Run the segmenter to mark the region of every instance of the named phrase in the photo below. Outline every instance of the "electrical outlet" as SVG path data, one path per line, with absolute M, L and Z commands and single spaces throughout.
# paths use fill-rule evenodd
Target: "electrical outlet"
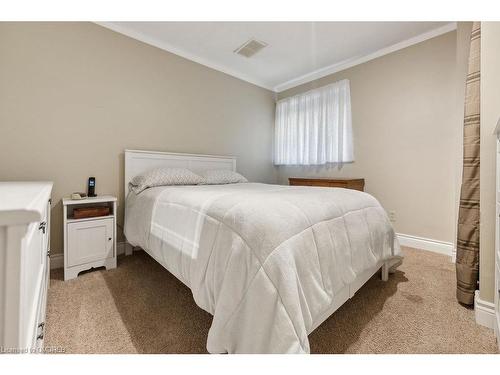
M 389 219 L 391 222 L 395 222 L 396 220 L 396 212 L 394 211 L 388 211 L 388 215 Z

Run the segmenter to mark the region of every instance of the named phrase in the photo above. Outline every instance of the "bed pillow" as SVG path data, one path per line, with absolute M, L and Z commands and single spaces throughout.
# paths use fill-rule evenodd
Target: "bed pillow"
M 210 170 L 199 173 L 204 179 L 204 183 L 209 185 L 214 184 L 223 184 L 242 183 L 249 182 L 246 178 L 240 174 L 230 170 Z
M 185 185 L 196 185 L 204 182 L 204 178 L 185 168 L 156 168 L 134 177 L 129 184 L 129 189 L 135 193 L 138 194 L 148 188 L 158 186 Z

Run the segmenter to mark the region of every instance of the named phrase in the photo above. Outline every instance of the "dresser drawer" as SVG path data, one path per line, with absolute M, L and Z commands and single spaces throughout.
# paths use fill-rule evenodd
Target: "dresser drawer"
M 22 329 L 21 335 L 27 342 L 33 342 L 34 338 L 41 293 L 44 286 L 45 272 L 47 265 L 47 255 L 44 246 L 44 236 L 41 227 L 42 222 L 35 222 L 30 224 L 24 240 L 24 244 L 22 248 L 23 255 L 21 293 L 21 313 Z
M 329 184 L 330 187 L 346 188 L 350 188 L 354 187 L 354 184 L 344 181 L 333 181 L 329 182 Z
M 364 191 L 364 179 L 343 179 L 309 178 L 289 178 L 289 184 L 292 186 L 311 186 L 322 187 L 343 188 Z
M 318 181 L 316 182 L 312 181 L 307 181 L 307 180 L 302 182 L 298 181 L 290 182 L 290 185 L 295 186 L 308 186 L 327 187 L 332 187 L 332 184 L 328 181 Z
M 495 281 L 494 286 L 495 284 L 494 295 L 494 301 L 495 321 L 495 325 L 494 327 L 497 338 L 497 343 L 499 339 L 500 341 L 500 330 L 499 332 L 500 326 L 500 264 L 497 259 L 495 270 Z
M 45 268 L 43 277 L 42 282 L 39 293 L 39 301 L 37 309 L 37 316 L 36 323 L 34 327 L 33 336 L 34 341 L 32 347 L 38 349 L 36 350 L 41 350 L 43 347 L 44 338 L 46 326 L 45 324 L 46 316 L 47 296 L 50 280 L 50 259 L 47 255 L 47 263 Z
M 46 300 L 49 276 L 49 259 L 48 254 L 50 223 L 50 201 L 48 201 L 40 221 L 31 223 L 24 239 L 25 243 L 23 250 L 25 254 L 23 257 L 23 286 L 21 295 L 23 299 L 21 304 L 23 307 L 21 314 L 23 321 L 24 336 L 31 345 L 31 350 L 43 347 L 43 331 L 45 320 Z

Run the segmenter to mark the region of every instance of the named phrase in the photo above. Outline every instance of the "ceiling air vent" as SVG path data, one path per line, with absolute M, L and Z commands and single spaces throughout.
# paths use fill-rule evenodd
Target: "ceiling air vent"
M 246 42 L 241 46 L 237 48 L 234 52 L 237 54 L 244 56 L 248 58 L 251 57 L 262 49 L 267 46 L 267 43 L 253 39 L 250 39 L 250 40 Z

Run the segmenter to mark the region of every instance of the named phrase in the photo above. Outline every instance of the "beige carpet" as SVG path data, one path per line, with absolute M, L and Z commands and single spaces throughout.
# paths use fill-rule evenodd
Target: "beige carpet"
M 137 252 L 132 256 L 120 258 L 118 269 L 108 271 L 97 270 L 80 275 L 76 280 L 62 282 L 62 270 L 53 271 L 49 290 L 45 346 L 61 347 L 70 353 L 206 353 L 206 339 L 212 316 L 196 306 L 188 288 L 143 252 Z M 455 271 L 447 256 L 406 248 L 404 264 L 385 284 L 376 275 L 351 299 L 310 335 L 311 353 L 497 353 L 497 348 L 493 332 L 474 323 L 474 311 L 458 304 L 455 298 Z

